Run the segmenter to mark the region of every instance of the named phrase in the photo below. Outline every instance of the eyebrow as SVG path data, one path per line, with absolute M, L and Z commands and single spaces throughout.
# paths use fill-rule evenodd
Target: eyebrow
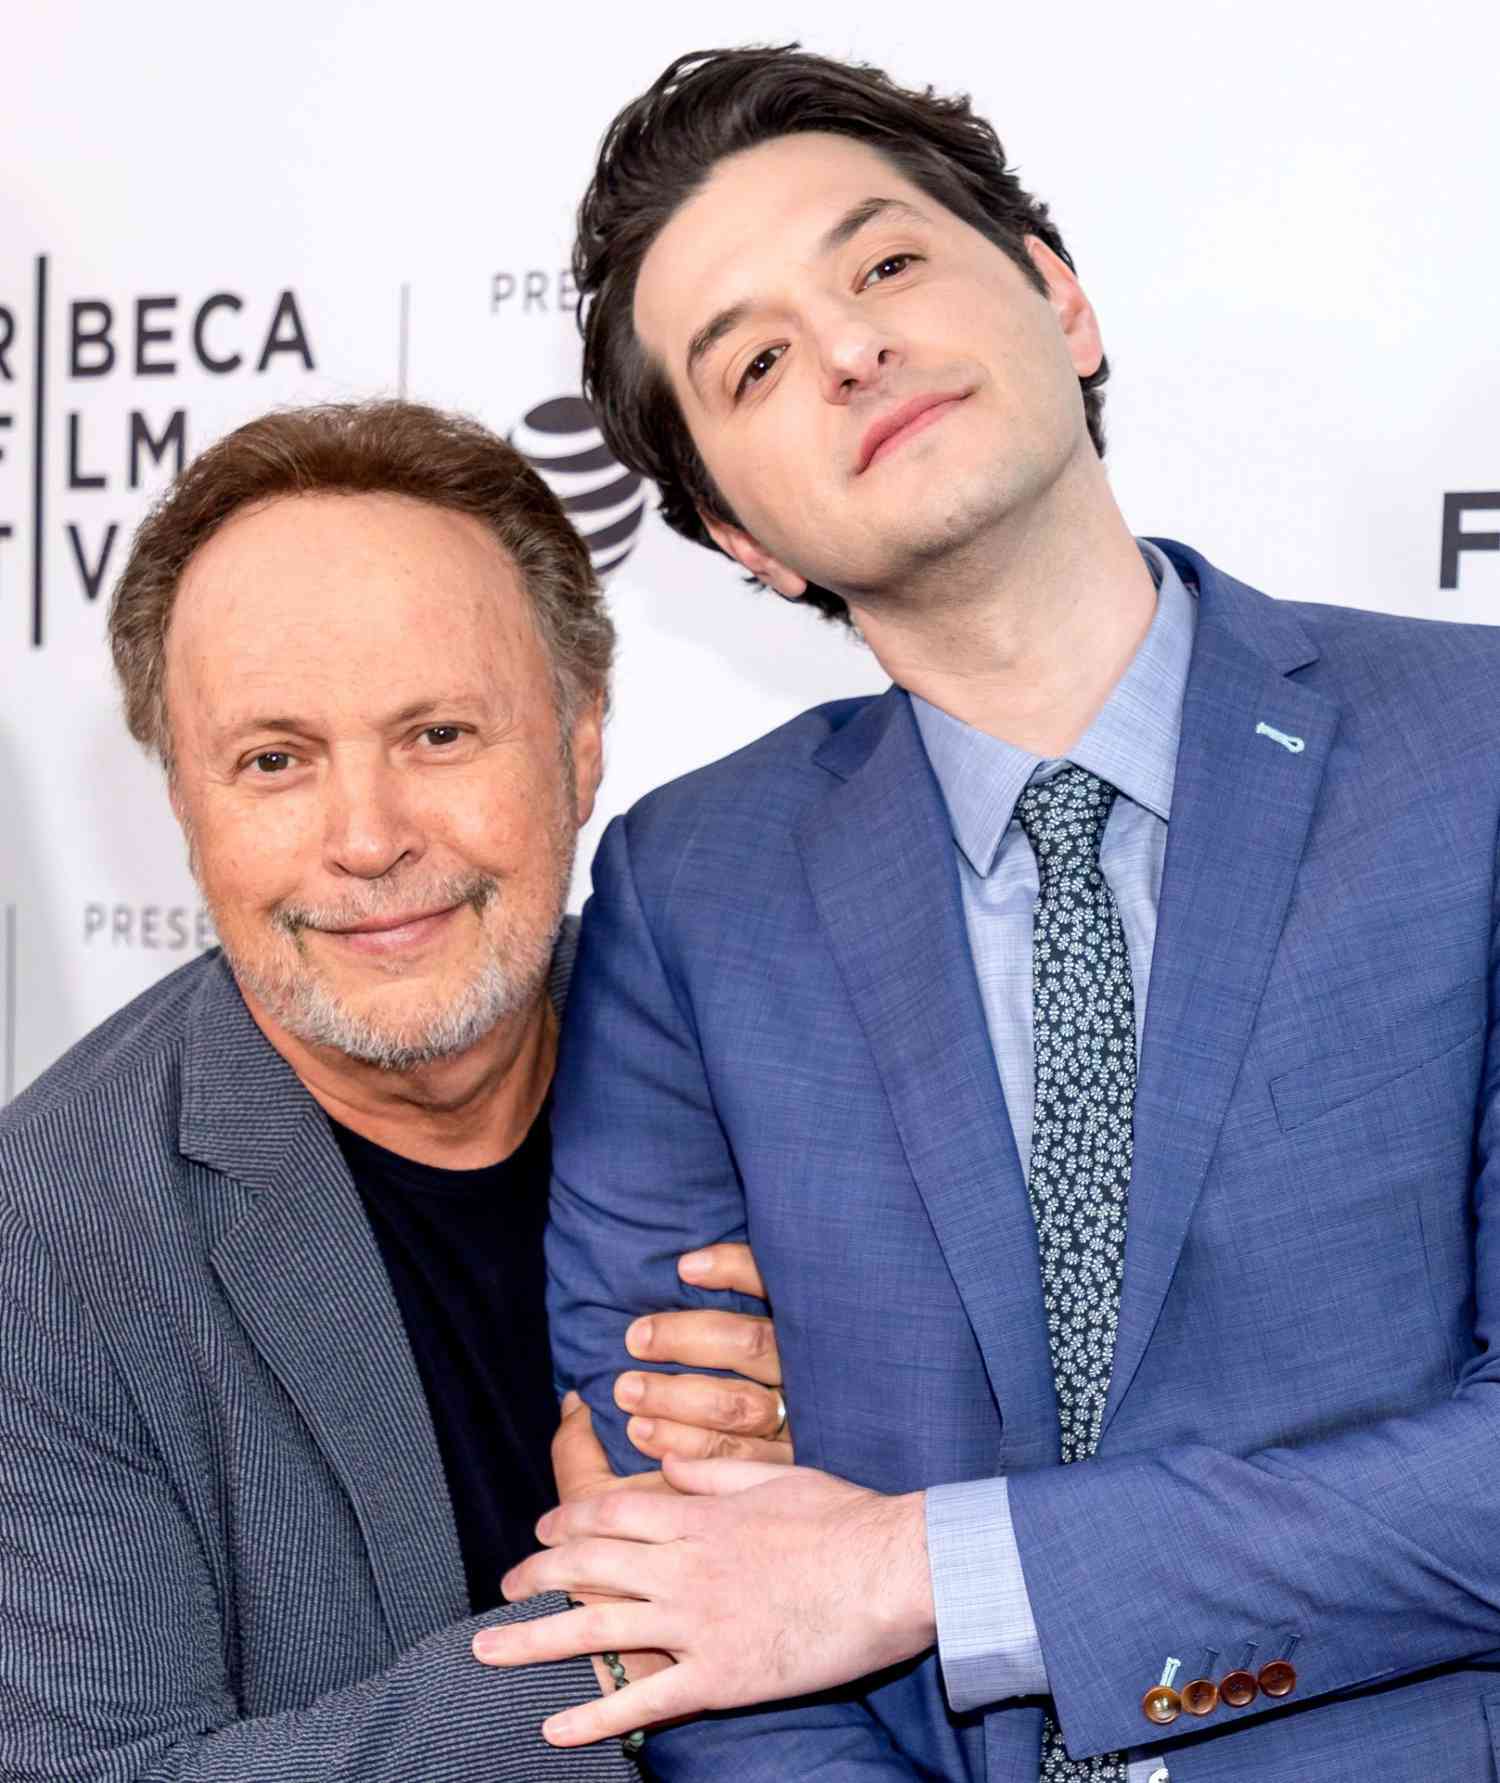
M 899 213 L 923 222 L 928 220 L 919 210 L 901 200 L 878 197 L 870 197 L 853 206 L 825 232 L 818 246 L 818 252 L 825 255 L 845 245 L 866 226 L 877 218 L 890 213 Z
M 289 715 L 268 715 L 251 717 L 234 721 L 219 728 L 216 740 L 225 744 L 236 743 L 257 733 L 305 734 L 305 722 Z
M 226 745 L 238 743 L 251 736 L 267 733 L 300 736 L 309 735 L 311 728 L 305 719 L 283 714 L 252 717 L 226 725 L 220 732 L 220 741 Z M 449 697 L 419 699 L 380 720 L 381 728 L 401 726 L 436 713 L 470 710 L 482 702 L 472 690 L 466 690 Z
M 691 382 L 700 362 L 724 336 L 740 325 L 751 312 L 751 305 L 745 301 L 740 301 L 720 311 L 695 333 L 689 344 L 686 357 L 686 373 Z
M 924 223 L 928 220 L 921 211 L 901 200 L 881 197 L 870 197 L 855 204 L 830 226 L 817 243 L 816 253 L 823 257 L 845 245 L 876 218 L 897 212 Z M 688 345 L 685 362 L 686 375 L 691 382 L 701 361 L 724 337 L 740 325 L 752 312 L 754 306 L 747 300 L 740 300 L 718 312 L 693 335 Z

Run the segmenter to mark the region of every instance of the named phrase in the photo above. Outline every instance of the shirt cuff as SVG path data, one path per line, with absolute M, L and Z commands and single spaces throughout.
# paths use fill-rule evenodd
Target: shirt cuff
M 928 1488 L 925 1495 L 927 1541 L 935 1607 L 939 1655 L 949 1705 L 961 1713 L 1012 1697 L 1049 1694 L 1049 1685 L 1013 1530 L 1006 1478 L 997 1478 Z

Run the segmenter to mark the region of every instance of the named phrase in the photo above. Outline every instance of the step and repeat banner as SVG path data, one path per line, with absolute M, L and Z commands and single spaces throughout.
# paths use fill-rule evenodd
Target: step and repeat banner
M 513 438 L 547 474 L 600 444 L 579 389 L 570 218 L 607 119 L 675 54 L 713 44 L 791 40 L 881 64 L 908 83 L 971 91 L 1034 190 L 1049 199 L 1102 321 L 1114 372 L 1107 405 L 1113 481 L 1133 527 L 1189 539 L 1227 568 L 1277 595 L 1500 623 L 1500 125 L 1500 8 L 1475 0 L 1434 8 L 1151 0 L 1144 6 L 913 8 L 896 0 L 827 0 L 819 9 L 700 3 L 479 9 L 455 0 L 268 1 L 248 15 L 170 1 L 123 9 L 95 0 L 23 0 L 5 14 L 0 153 L 0 1100 L 9 1099 L 105 1014 L 213 942 L 156 769 L 137 754 L 120 721 L 103 638 L 107 598 L 144 508 L 185 461 L 221 433 L 275 404 L 400 392 L 472 413 Z M 622 638 L 604 797 L 580 849 L 575 908 L 601 824 L 655 784 L 732 749 L 812 703 L 883 686 L 877 665 L 846 635 L 745 585 L 731 567 L 668 532 L 645 485 L 581 510 Z M 599 488 L 621 477 L 600 451 Z

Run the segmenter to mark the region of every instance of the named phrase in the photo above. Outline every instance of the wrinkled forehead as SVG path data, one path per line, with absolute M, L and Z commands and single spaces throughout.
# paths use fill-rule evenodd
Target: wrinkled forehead
M 182 572 L 173 611 L 174 625 L 201 610 L 207 623 L 222 624 L 234 609 L 244 607 L 274 618 L 304 611 L 308 619 L 335 618 L 341 603 L 357 607 L 362 589 L 373 606 L 382 591 L 407 590 L 435 611 L 472 599 L 501 611 L 516 607 L 519 579 L 513 563 L 490 529 L 479 518 L 401 493 L 321 491 L 280 495 L 239 508 L 199 545 Z
M 392 681 L 421 666 L 435 673 L 449 662 L 471 676 L 476 662 L 509 680 L 545 669 L 529 604 L 514 566 L 489 529 L 473 517 L 402 496 L 320 494 L 280 498 L 236 514 L 199 548 L 183 573 L 167 638 L 168 687 L 188 679 L 226 698 L 244 677 L 292 686 L 317 676 L 355 688 L 364 680 Z

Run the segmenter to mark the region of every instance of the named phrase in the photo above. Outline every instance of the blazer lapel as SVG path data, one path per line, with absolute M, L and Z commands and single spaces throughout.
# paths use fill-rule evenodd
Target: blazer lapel
M 838 782 L 799 827 L 798 841 L 821 922 L 873 1055 L 913 1176 L 978 1342 L 1002 1418 L 1002 1468 L 1038 1466 L 1057 1460 L 1058 1432 L 1034 1223 L 994 1061 L 968 946 L 949 821 L 905 694 L 894 688 L 828 741 L 816 759 Z
M 392 1640 L 398 1651 L 468 1612 L 467 1590 L 446 1481 L 426 1400 L 379 1250 L 324 1113 L 255 1026 L 226 966 L 208 987 L 190 1031 L 180 1139 L 184 1153 L 249 1186 L 250 1209 L 213 1243 L 211 1263 L 250 1339 L 288 1394 L 347 1493 L 363 1535 Z
M 1199 581 L 1200 612 L 1186 692 L 1134 1114 L 1134 1149 L 1121 1310 L 1104 1431 L 1127 1392 L 1162 1307 L 1243 1058 L 1291 897 L 1339 714 L 1334 702 L 1287 677 L 1318 654 L 1292 612 L 1175 547 L 1180 566 Z

